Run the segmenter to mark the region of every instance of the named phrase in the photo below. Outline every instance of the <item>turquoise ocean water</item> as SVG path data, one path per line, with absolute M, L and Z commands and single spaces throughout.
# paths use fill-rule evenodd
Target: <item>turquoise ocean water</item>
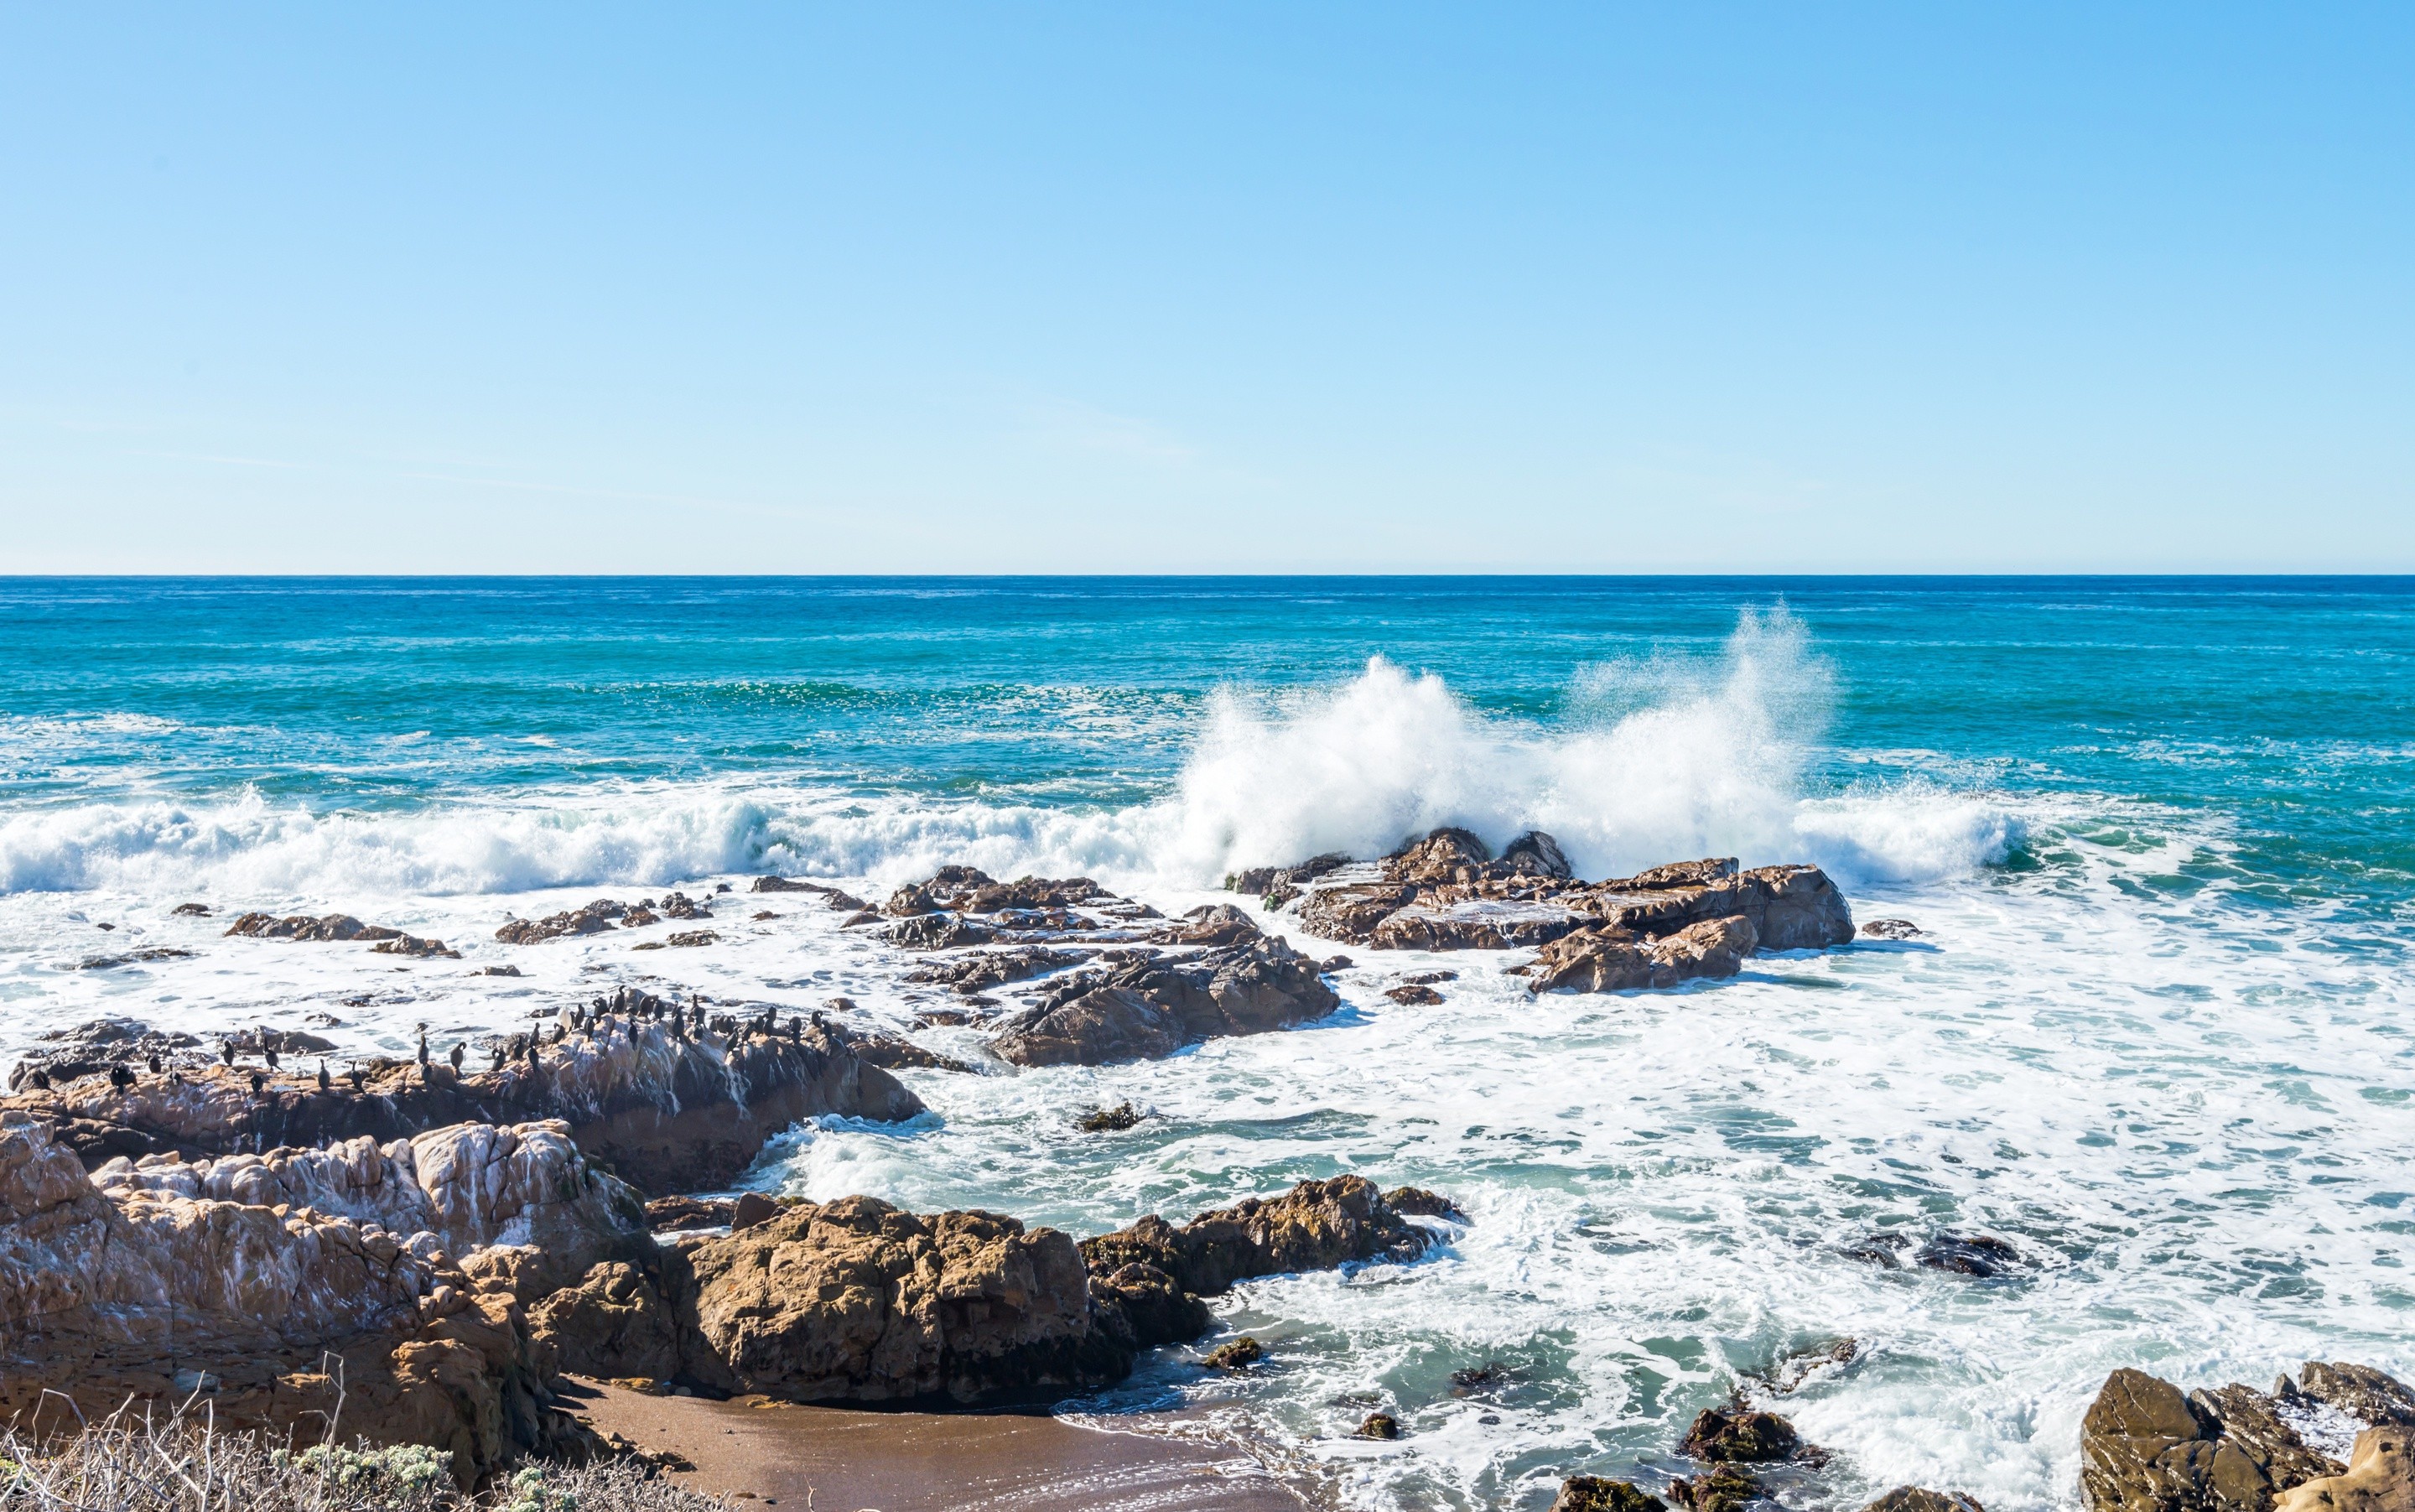
M 1368 855 L 1433 823 L 1553 831 L 1590 875 L 1708 853 L 1821 862 L 1863 916 L 1913 919 L 1919 940 L 1762 961 L 1739 981 L 1656 996 L 1529 1000 L 1495 956 L 1361 958 L 1335 1020 L 1138 1067 L 912 1078 L 935 1112 L 916 1127 L 801 1129 L 749 1179 L 821 1197 L 862 1190 L 918 1206 L 982 1205 L 1085 1233 L 1348 1169 L 1454 1191 L 1476 1220 L 1435 1261 L 1246 1287 L 1225 1320 L 1275 1346 L 1271 1368 L 1212 1381 L 1172 1354 L 1093 1410 L 1171 1403 L 1344 1505 L 1541 1507 L 1560 1473 L 1664 1476 L 1686 1416 L 1792 1352 L 1851 1336 L 1861 1359 L 1815 1375 L 1784 1408 L 1837 1461 L 1782 1494 L 1797 1506 L 1839 1505 L 1907 1479 L 1972 1491 L 1991 1508 L 2075 1505 L 2077 1417 L 2108 1368 L 2139 1363 L 2193 1385 L 2268 1378 L 2310 1354 L 2415 1370 L 2415 1055 L 2407 1027 L 2415 878 L 2415 581 L 2401 579 L 0 580 L 0 1056 L 78 1019 L 120 1012 L 198 1032 L 330 1015 L 349 1049 L 399 1049 L 421 1023 L 483 1033 L 618 977 L 802 1007 L 842 994 L 902 1029 L 917 1006 L 889 958 L 815 918 L 751 924 L 675 964 L 605 941 L 513 952 L 490 941 L 501 919 L 596 895 L 789 871 L 878 888 L 958 860 L 1001 874 L 1085 872 L 1171 908 L 1208 898 L 1223 870 L 1345 847 Z M 352 913 L 455 940 L 470 958 L 397 971 L 352 950 L 232 940 L 168 910 L 183 902 Z M 1838 1251 L 1883 1230 L 1998 1233 L 2028 1258 L 1999 1282 L 1868 1268 Z M 1070 1138 L 1071 1114 L 1129 1096 L 1157 1115 L 1119 1140 Z M 1418 966 L 1460 969 L 1441 1007 L 1393 1006 L 1382 987 Z M 176 944 L 195 957 L 82 970 L 128 942 Z M 1375 1404 L 1409 1430 L 1394 1445 L 1338 1437 Z M 1454 1395 L 1451 1371 L 1494 1361 L 1509 1384 Z M 972 1054 L 964 1030 L 912 1030 L 934 1046 Z M 516 982 L 467 974 L 508 956 L 530 973 Z

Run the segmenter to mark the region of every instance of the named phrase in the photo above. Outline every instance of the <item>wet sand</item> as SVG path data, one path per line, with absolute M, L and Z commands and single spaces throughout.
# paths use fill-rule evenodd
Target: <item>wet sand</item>
M 1168 1512 L 1195 1508 L 1224 1512 L 1305 1512 L 1306 1505 L 1240 1451 L 1153 1434 L 1102 1430 L 1046 1416 L 870 1412 L 768 1402 L 756 1397 L 718 1402 L 694 1398 L 655 1398 L 581 1379 L 573 1407 L 604 1433 L 618 1433 L 648 1451 L 674 1450 L 696 1467 L 670 1476 L 677 1484 L 804 1512 Z

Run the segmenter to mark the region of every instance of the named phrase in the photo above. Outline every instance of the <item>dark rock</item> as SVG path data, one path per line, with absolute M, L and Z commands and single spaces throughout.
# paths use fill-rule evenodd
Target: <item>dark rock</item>
M 644 1210 L 649 1227 L 655 1232 L 684 1232 L 709 1228 L 728 1228 L 736 1204 L 728 1200 L 676 1195 L 648 1201 Z
M 1694 1512 L 1739 1512 L 1764 1494 L 1761 1484 L 1755 1476 L 1732 1464 L 1720 1464 L 1703 1475 L 1672 1480 L 1669 1500 Z
M 1347 1175 L 1326 1180 L 1303 1182 L 1279 1198 L 1248 1200 L 1229 1208 L 1202 1213 L 1178 1229 L 1153 1215 L 1126 1229 L 1083 1241 L 1080 1250 L 1094 1273 L 1129 1264 L 1148 1265 L 1166 1274 L 1187 1291 L 1202 1296 L 1220 1295 L 1238 1280 L 1374 1260 L 1405 1262 L 1420 1256 L 1433 1240 L 1429 1232 L 1404 1220 L 1364 1176 Z
M 11 1071 L 8 1088 L 14 1093 L 33 1086 L 37 1071 L 62 1085 L 81 1077 L 105 1074 L 118 1065 L 142 1066 L 153 1055 L 182 1064 L 193 1062 L 200 1041 L 192 1035 L 157 1030 L 142 1021 L 123 1017 L 96 1019 L 67 1029 L 50 1031 L 38 1037 L 42 1046 L 21 1061 Z
M 1227 1370 L 1238 1370 L 1258 1362 L 1265 1355 L 1263 1347 L 1254 1337 L 1244 1335 L 1218 1347 L 1208 1354 L 1203 1362 L 1206 1368 Z
M 1354 1431 L 1354 1437 L 1385 1441 L 1397 1440 L 1401 1435 L 1401 1429 L 1396 1419 L 1389 1415 L 1376 1413 L 1368 1415 Z
M 668 946 L 677 948 L 694 948 L 709 946 L 718 942 L 719 937 L 715 932 L 706 930 L 700 931 L 672 933 L 665 942 Z
M 1351 968 L 1355 964 L 1351 958 L 1345 955 L 1337 954 L 1325 958 L 1319 965 L 1319 970 L 1325 972 L 1335 972 Z
M 1678 1451 L 1691 1459 L 1718 1463 L 1746 1463 L 1778 1461 L 1794 1457 L 1804 1446 L 1789 1421 L 1771 1413 L 1732 1407 L 1704 1410 L 1696 1417 Z
M 1984 1506 L 1973 1498 L 1962 1493 L 1947 1493 L 1912 1486 L 1904 1486 L 1894 1489 L 1867 1505 L 1862 1512 L 1985 1512 Z
M 772 876 L 762 876 L 755 878 L 749 890 L 757 893 L 788 892 L 829 893 L 836 890 L 813 882 Z
M 740 1195 L 732 1205 L 729 1222 L 730 1232 L 735 1233 L 754 1227 L 773 1218 L 779 1212 L 779 1205 L 761 1193 L 749 1191 Z
M 1924 933 L 1912 921 L 1901 919 L 1885 918 L 1870 920 L 1862 924 L 1859 932 L 1862 936 L 1892 940 L 1901 940 L 1919 936 Z
M 2219 1388 L 2192 1391 L 2187 1399 L 2199 1424 L 2210 1426 L 2222 1441 L 2217 1459 L 2233 1449 L 2245 1457 L 2270 1486 L 2277 1490 L 2341 1472 L 2338 1462 L 2306 1445 L 2296 1430 L 2279 1415 L 2275 1399 L 2243 1385 L 2235 1384 Z
M 1018 1065 L 1101 1064 L 1162 1056 L 1189 1042 L 1222 1035 L 1256 1033 L 1287 1028 L 1328 1015 L 1341 1000 L 1321 979 L 1312 961 L 1277 938 L 1259 936 L 1241 944 L 1211 950 L 1192 958 L 1131 960 L 1108 973 L 1075 973 L 1044 996 L 1030 1017 L 995 1041 L 1000 1057 Z
M 1428 1006 L 1441 1004 L 1445 1000 L 1443 995 L 1425 985 L 1413 983 L 1397 986 L 1387 990 L 1384 995 L 1389 1001 L 1407 1006 Z
M 986 943 L 995 936 L 991 927 L 951 912 L 930 911 L 905 916 L 888 929 L 890 942 L 908 950 L 930 950 L 952 949 Z
M 484 966 L 475 974 L 493 977 L 509 977 L 516 978 L 523 975 L 516 965 L 502 965 Z
M 123 966 L 169 960 L 196 958 L 198 952 L 186 949 L 172 947 L 148 947 L 123 953 L 82 957 L 74 969 L 84 970 L 112 969 Z
M 1383 1193 L 1384 1203 L 1402 1215 L 1435 1218 L 1462 1223 L 1468 1221 L 1466 1214 L 1449 1198 L 1427 1190 L 1402 1186 Z
M 2301 1371 L 2300 1384 L 2304 1394 L 2368 1425 L 2415 1425 L 2415 1391 L 2385 1373 L 2369 1367 L 2338 1362 L 2307 1362 Z
M 1480 1395 L 1515 1384 L 1519 1373 L 1507 1364 L 1495 1361 L 1479 1367 L 1462 1369 L 1451 1373 L 1451 1396 L 1461 1398 Z
M 211 906 L 195 901 L 178 905 L 171 910 L 174 916 L 207 917 L 212 911 Z
M 1216 1324 L 1208 1306 L 1160 1269 L 1145 1264 L 1129 1263 L 1091 1275 L 1091 1295 L 1101 1315 L 1101 1326 L 1134 1353 L 1170 1343 L 1191 1341 L 1211 1331 Z
M 1428 832 L 1384 860 L 1384 872 L 1388 880 L 1412 884 L 1427 884 L 1474 881 L 1484 876 L 1492 856 L 1484 842 L 1470 831 L 1456 827 L 1443 827 Z
M 1901 1268 L 1898 1254 L 1912 1244 L 1910 1236 L 1898 1233 L 1882 1232 L 1848 1246 L 1839 1252 L 1849 1258 L 1887 1269 Z
M 1559 938 L 1585 924 L 1588 916 L 1550 902 L 1481 898 L 1446 898 L 1438 889 L 1431 901 L 1415 902 L 1387 914 L 1366 937 L 1372 948 L 1448 951 L 1471 949 L 1500 950 L 1538 946 Z
M 1230 904 L 1194 908 L 1159 932 L 1157 936 L 1166 944 L 1185 946 L 1228 946 L 1257 937 L 1263 933 L 1252 916 Z
M 605 932 L 614 927 L 614 921 L 629 913 L 627 906 L 609 899 L 598 899 L 577 910 L 558 913 L 537 921 L 512 919 L 497 931 L 495 938 L 502 943 L 523 945 Z
M 1632 1483 L 1593 1476 L 1566 1477 L 1549 1512 L 1666 1512 L 1666 1503 L 1639 1490 Z
M 460 959 L 460 952 L 447 948 L 442 940 L 415 936 L 404 934 L 370 946 L 371 953 L 384 953 L 422 959 L 438 958 Z
M 684 921 L 709 920 L 713 917 L 708 909 L 681 892 L 673 891 L 665 895 L 660 906 L 661 915 L 669 919 Z
M 1530 830 L 1510 842 L 1503 850 L 1500 861 L 1515 874 L 1531 875 L 1557 880 L 1568 880 L 1573 876 L 1572 869 L 1556 840 L 1547 832 Z
M 2002 1277 L 2019 1264 L 2020 1255 L 2009 1242 L 1986 1235 L 1967 1235 L 1939 1234 L 1915 1251 L 1914 1261 L 1924 1267 L 1979 1278 Z
M 1257 867 L 1224 876 L 1222 886 L 1224 891 L 1250 895 L 1263 894 L 1273 885 L 1279 869 L 1272 867 Z
M 240 916 L 225 933 L 229 936 L 313 941 L 388 940 L 401 937 L 401 931 L 367 924 L 350 915 L 335 914 L 315 918 L 300 915 L 278 918 L 264 913 L 251 912 Z
M 1081 953 L 1029 944 L 998 950 L 977 951 L 954 958 L 918 966 L 905 975 L 908 981 L 948 985 L 968 994 L 1037 977 L 1080 963 L 1085 958 Z
M 1143 1119 L 1131 1101 L 1127 1100 L 1112 1108 L 1095 1110 L 1077 1120 L 1077 1127 L 1081 1131 L 1091 1133 L 1126 1130 L 1134 1127 Z

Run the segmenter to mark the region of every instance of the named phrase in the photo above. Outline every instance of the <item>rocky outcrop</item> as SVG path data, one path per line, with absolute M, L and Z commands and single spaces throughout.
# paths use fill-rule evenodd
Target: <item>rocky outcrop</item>
M 1633 1483 L 1593 1476 L 1571 1476 L 1564 1480 L 1549 1512 L 1665 1512 L 1666 1503 L 1638 1489 Z
M 93 1020 L 73 1027 L 47 1032 L 37 1039 L 38 1047 L 12 1068 L 8 1084 L 9 1092 L 24 1090 L 44 1077 L 55 1085 L 86 1076 L 104 1076 L 115 1068 L 146 1066 L 156 1057 L 161 1064 L 192 1059 L 201 1042 L 189 1034 L 157 1030 L 143 1021 L 116 1017 Z
M 1022 946 L 1000 950 L 971 952 L 952 959 L 918 966 L 905 975 L 909 982 L 945 985 L 960 995 L 970 996 L 991 988 L 1038 977 L 1078 964 L 1087 958 L 1081 953 L 1039 946 Z
M 1738 915 L 1698 922 L 1658 939 L 1642 937 L 1617 926 L 1596 926 L 1559 938 L 1543 947 L 1526 979 L 1531 993 L 1563 990 L 1597 993 L 1672 986 L 1689 979 L 1734 977 L 1754 949 L 1757 936 L 1749 920 Z
M 1783 1461 L 1805 1454 L 1807 1449 L 1790 1421 L 1777 1415 L 1740 1406 L 1706 1409 L 1696 1416 L 1678 1452 L 1695 1460 L 1715 1463 L 1751 1463 Z
M 1855 937 L 1850 911 L 1834 884 L 1816 866 L 1786 865 L 1740 870 L 1733 859 L 1718 858 L 1656 867 L 1629 877 L 1589 883 L 1575 879 L 1555 840 L 1537 831 L 1521 836 L 1494 859 L 1479 837 L 1463 829 L 1433 830 L 1370 869 L 1327 867 L 1328 880 L 1306 892 L 1298 905 L 1300 926 L 1315 936 L 1384 949 L 1450 950 L 1543 947 L 1575 933 L 1632 936 L 1640 950 L 1700 927 L 1740 917 L 1750 928 L 1749 951 L 1828 948 Z M 1634 955 L 1580 974 L 1640 987 L 1670 974 Z M 1720 974 L 1720 945 L 1675 947 L 1678 954 L 1700 950 L 1703 961 L 1677 966 L 1672 980 Z M 1290 891 L 1277 898 L 1277 872 L 1262 869 L 1228 878 L 1228 887 L 1265 880 L 1268 904 L 1289 901 Z
M 1217 1036 L 1260 1033 L 1287 1028 L 1328 1015 L 1340 1006 L 1340 997 L 1323 981 L 1316 962 L 1278 939 L 1254 934 L 1245 941 L 1192 956 L 1142 958 L 1109 969 L 1073 973 L 1058 983 L 993 1042 L 1001 1058 L 1023 1066 L 1092 1065 L 1163 1056 L 1189 1043 Z
M 464 1123 L 384 1145 L 364 1136 L 323 1148 L 284 1148 L 189 1162 L 163 1156 L 111 1160 L 91 1175 L 105 1195 L 130 1199 L 139 1192 L 255 1206 L 298 1208 L 376 1225 L 398 1235 L 431 1234 L 454 1256 L 499 1244 L 528 1249 L 533 1257 L 516 1271 L 517 1284 L 539 1295 L 573 1283 L 606 1258 L 652 1252 L 642 1204 L 629 1187 L 594 1168 L 571 1141 L 566 1125 L 550 1121 L 508 1127 Z
M 400 930 L 367 924 L 355 918 L 341 913 L 317 917 L 296 915 L 280 918 L 262 912 L 248 912 L 240 916 L 225 932 L 226 936 L 311 941 L 384 941 L 404 937 Z
M 2410 1433 L 2408 1425 L 2393 1423 L 2365 1429 L 2355 1440 L 2345 1473 L 2307 1481 L 2279 1496 L 2275 1512 L 2415 1512 L 2415 1455 L 2410 1455 Z
M 1197 1296 L 1219 1295 L 1241 1280 L 1379 1260 L 1404 1262 L 1419 1257 L 1436 1239 L 1432 1232 L 1405 1220 L 1370 1180 L 1355 1175 L 1302 1183 L 1278 1198 L 1247 1200 L 1232 1207 L 1202 1213 L 1178 1228 L 1152 1215 L 1128 1228 L 1081 1242 L 1082 1252 L 1094 1274 L 1135 1264 L 1157 1269 Z
M 1942 1492 L 1924 1488 L 1906 1486 L 1894 1489 L 1868 1505 L 1862 1512 L 1986 1512 L 1981 1504 L 1968 1494 Z
M 797 1401 L 977 1401 L 1086 1388 L 1122 1377 L 1131 1355 L 1099 1325 L 1082 1257 L 1071 1238 L 1052 1229 L 1028 1230 L 1012 1219 L 974 1211 L 921 1216 L 858 1196 L 821 1205 L 802 1205 L 742 1234 L 693 1246 L 687 1254 L 697 1280 L 697 1325 L 712 1351 L 746 1388 Z
M 825 1114 L 886 1120 L 916 1116 L 923 1105 L 888 1072 L 866 1063 L 823 1031 L 716 1033 L 613 1015 L 559 1041 L 521 1046 L 521 1055 L 498 1070 L 464 1075 L 444 1065 L 386 1064 L 364 1073 L 360 1085 L 268 1074 L 255 1092 L 251 1073 L 221 1067 L 133 1076 L 121 1087 L 98 1077 L 0 1100 L 41 1121 L 89 1163 L 158 1154 L 201 1158 L 287 1146 L 320 1146 L 365 1136 L 382 1144 L 457 1124 L 562 1121 L 581 1151 L 650 1195 L 726 1186 L 750 1164 L 769 1138 L 802 1119 Z
M 627 906 L 609 899 L 597 899 L 578 910 L 564 911 L 538 920 L 511 919 L 496 932 L 495 938 L 502 943 L 519 945 L 535 944 L 553 939 L 608 932 L 631 912 Z
M 449 1449 L 459 1482 L 472 1486 L 518 1453 L 584 1453 L 588 1436 L 553 1405 L 517 1297 L 458 1268 L 434 1233 L 398 1234 L 379 1223 L 290 1205 L 263 1205 L 133 1185 L 103 1191 L 38 1120 L 14 1111 L 0 1114 L 0 1416 L 29 1409 L 48 1391 L 97 1416 L 134 1398 L 163 1404 L 206 1393 L 218 1429 L 322 1431 L 341 1402 L 338 1434 Z
M 2178 1386 L 2136 1370 L 2114 1370 L 2082 1420 L 2081 1494 L 2091 1512 L 2272 1512 L 2277 1504 L 2310 1512 L 2327 1496 L 2345 1497 L 2328 1505 L 2378 1508 L 2392 1493 L 2415 1505 L 2415 1482 L 2402 1480 L 2391 1490 L 2389 1436 L 2395 1433 L 2402 1473 L 2406 1429 L 2415 1425 L 2415 1392 L 2383 1372 L 2362 1366 L 2311 1361 L 2295 1383 L 2284 1376 L 2275 1394 L 2238 1385 L 2183 1394 Z M 2357 1441 L 2360 1455 L 2370 1436 L 2372 1475 L 2365 1479 L 2304 1441 L 2300 1426 L 2318 1409 L 2326 1409 L 2367 1430 Z

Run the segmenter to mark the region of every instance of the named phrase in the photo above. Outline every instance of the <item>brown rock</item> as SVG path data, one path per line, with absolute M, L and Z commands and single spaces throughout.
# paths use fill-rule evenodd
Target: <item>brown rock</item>
M 1678 1451 L 1690 1458 L 1710 1462 L 1763 1462 L 1784 1460 L 1796 1455 L 1804 1446 L 1790 1422 L 1775 1414 L 1732 1407 L 1704 1410 L 1696 1417 Z
M 2384 1372 L 2369 1367 L 2339 1362 L 2307 1362 L 2300 1373 L 2303 1393 L 2369 1425 L 2394 1424 L 2415 1425 L 2415 1392 Z
M 1763 1494 L 1759 1479 L 1732 1464 L 1719 1464 L 1707 1474 L 1696 1477 L 1672 1479 L 1670 1488 L 1670 1501 L 1693 1512 L 1739 1512 Z
M 1441 1004 L 1445 1000 L 1442 995 L 1427 985 L 1412 983 L 1388 989 L 1384 995 L 1388 1000 L 1406 1006 L 1429 1006 Z
M 1666 1503 L 1642 1491 L 1629 1482 L 1593 1476 L 1566 1477 L 1549 1512 L 1666 1512 Z
M 1167 925 L 1157 936 L 1169 945 L 1228 946 L 1257 937 L 1263 933 L 1252 916 L 1229 904 L 1194 908 Z
M 729 1221 L 732 1234 L 758 1226 L 777 1215 L 780 1207 L 772 1199 L 758 1192 L 748 1191 L 740 1195 L 734 1203 Z
M 317 918 L 297 915 L 278 918 L 264 913 L 251 912 L 241 915 L 225 933 L 229 936 L 314 941 L 387 940 L 401 937 L 401 931 L 366 924 L 350 915 L 333 914 Z
M 2126 1368 L 2112 1372 L 2084 1417 L 2081 1431 L 2081 1492 L 2090 1512 L 2194 1512 L 2213 1508 L 2257 1512 L 2257 1499 L 2215 1495 L 2214 1440 L 2177 1385 Z
M 2275 1512 L 2415 1512 L 2415 1456 L 2410 1456 L 2410 1430 L 2408 1424 L 2394 1421 L 2365 1429 L 2355 1440 L 2346 1473 L 2307 1482 L 2283 1493 L 2275 1503 Z
M 1891 1490 L 1867 1505 L 1862 1512 L 1985 1512 L 1984 1507 L 1974 1499 L 1963 1493 L 1948 1493 L 1905 1485 Z
M 776 892 L 799 892 L 828 893 L 836 890 L 813 882 L 772 876 L 762 876 L 755 878 L 749 891 L 758 893 Z
M 1259 936 L 1240 944 L 1211 950 L 1192 958 L 1133 960 L 1107 973 L 1073 973 L 1043 996 L 1031 1013 L 994 1042 L 1000 1057 L 1018 1065 L 1101 1064 L 1162 1056 L 1190 1042 L 1222 1035 L 1257 1033 L 1286 1028 L 1322 1017 L 1340 1006 L 1339 996 L 1324 983 L 1314 962 L 1275 937 Z
M 1483 841 L 1470 831 L 1455 827 L 1438 828 L 1384 861 L 1385 875 L 1389 880 L 1415 885 L 1474 881 L 1486 875 L 1492 857 Z
M 1643 940 L 1621 929 L 1596 926 L 1562 937 L 1543 947 L 1526 982 L 1531 993 L 1551 991 L 1608 992 L 1668 986 L 1695 978 L 1733 976 L 1754 947 L 1753 925 L 1740 915 L 1688 926 L 1663 939 Z
M 985 1212 L 945 1213 L 925 1218 L 860 1196 L 822 1205 L 800 1205 L 746 1232 L 696 1245 L 688 1256 L 698 1281 L 697 1319 L 702 1337 L 745 1388 L 798 1401 L 976 1401 L 1047 1390 L 1081 1389 L 1118 1378 L 1129 1369 L 1131 1355 L 1097 1325 L 1081 1256 L 1068 1236 Z
M 1127 1264 L 1146 1264 L 1173 1278 L 1185 1290 L 1202 1296 L 1221 1295 L 1238 1280 L 1379 1259 L 1400 1262 L 1415 1259 L 1434 1241 L 1430 1232 L 1408 1222 L 1388 1204 L 1372 1183 L 1358 1175 L 1301 1183 L 1279 1198 L 1247 1200 L 1232 1207 L 1203 1213 L 1178 1228 L 1152 1215 L 1126 1229 L 1083 1241 L 1080 1250 L 1093 1271 L 1107 1271 Z
M 421 959 L 439 958 L 460 959 L 460 952 L 447 948 L 442 940 L 420 937 L 403 934 L 370 946 L 371 952 L 391 954 Z
M 1358 1438 L 1386 1441 L 1397 1440 L 1402 1434 L 1398 1420 L 1388 1414 L 1376 1413 L 1368 1415 L 1355 1430 L 1353 1436 Z
M 628 914 L 627 906 L 609 899 L 597 899 L 578 910 L 558 913 L 537 921 L 512 919 L 498 930 L 494 938 L 502 943 L 523 945 L 604 932 L 613 928 L 613 921 Z
M 1203 1364 L 1209 1369 L 1228 1370 L 1238 1370 L 1258 1362 L 1264 1357 L 1264 1348 L 1254 1337 L 1244 1335 L 1214 1349 L 1204 1359 Z
M 961 993 L 968 994 L 1043 975 L 1081 962 L 1086 957 L 1078 952 L 1028 945 L 992 951 L 982 951 L 947 960 L 920 965 L 905 975 L 908 981 L 947 985 Z

